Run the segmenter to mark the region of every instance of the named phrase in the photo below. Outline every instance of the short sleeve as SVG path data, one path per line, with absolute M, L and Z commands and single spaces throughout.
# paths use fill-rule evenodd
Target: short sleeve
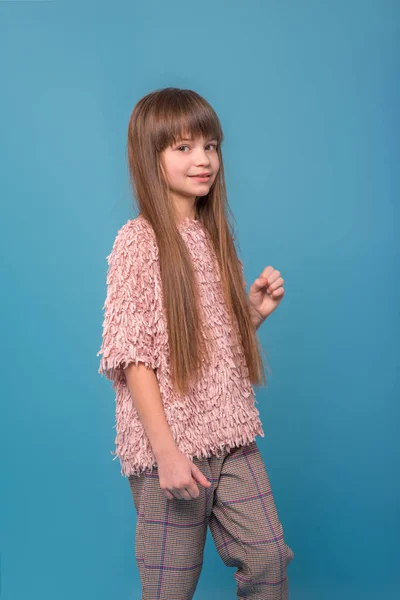
M 158 367 L 156 335 L 157 309 L 156 305 L 154 256 L 148 234 L 141 224 L 129 220 L 118 232 L 110 255 L 106 257 L 108 262 L 106 301 L 103 306 L 104 316 L 101 347 L 96 356 L 102 355 L 98 372 L 113 381 L 125 379 L 124 369 L 131 363 L 144 363 L 146 367 L 154 369 Z

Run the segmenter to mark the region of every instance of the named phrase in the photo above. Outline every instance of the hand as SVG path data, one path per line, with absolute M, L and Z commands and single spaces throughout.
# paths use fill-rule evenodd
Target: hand
M 275 310 L 283 298 L 284 294 L 284 290 L 283 286 L 284 280 L 279 276 L 282 274 L 271 266 L 267 266 L 262 272 L 259 278 L 257 278 L 249 288 L 249 304 L 250 312 L 254 314 L 256 319 L 263 321 L 266 318 Z
M 196 465 L 177 448 L 174 449 L 164 454 L 158 461 L 158 469 L 160 486 L 166 496 L 170 500 L 174 498 L 189 500 L 197 498 L 200 493 L 196 481 L 205 487 L 210 488 L 211 484 Z

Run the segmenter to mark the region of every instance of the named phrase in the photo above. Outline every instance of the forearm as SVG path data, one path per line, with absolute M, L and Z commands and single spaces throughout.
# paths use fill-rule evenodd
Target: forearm
M 254 317 L 255 318 L 252 318 L 253 325 L 255 326 L 256 330 L 257 330 L 264 321 L 265 319 L 258 318 L 258 319 Z
M 138 364 L 132 363 L 125 369 L 127 384 L 135 407 L 138 413 L 139 418 L 148 437 L 156 460 L 163 454 L 176 447 L 171 430 L 167 421 L 161 398 L 158 382 L 155 374 L 153 370 L 147 368 L 143 363 Z
M 250 306 L 250 314 L 251 320 L 256 330 L 260 327 L 261 324 L 265 321 L 266 317 L 264 318 L 253 310 L 252 309 Z

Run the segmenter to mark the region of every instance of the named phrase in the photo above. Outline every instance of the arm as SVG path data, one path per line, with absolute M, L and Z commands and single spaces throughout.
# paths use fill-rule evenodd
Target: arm
M 266 319 L 261 318 L 261 316 L 254 314 L 256 313 L 251 313 L 251 318 L 252 322 L 256 329 L 257 330 L 260 326 L 265 320 Z
M 158 348 L 156 337 L 155 324 L 159 308 L 156 302 L 154 265 L 148 257 L 153 255 L 148 251 L 149 241 L 142 230 L 135 228 L 133 223 L 127 223 L 120 229 L 114 242 L 111 254 L 107 257 L 109 266 L 107 277 L 107 293 L 103 326 L 102 345 L 98 355 L 102 354 L 99 371 L 113 381 L 122 381 L 125 375 L 128 388 L 139 417 L 147 434 L 154 453 L 158 455 L 175 445 L 163 409 L 159 387 L 155 372 L 158 366 Z
M 251 309 L 251 302 L 250 304 L 248 293 L 247 295 L 247 299 L 248 305 L 250 309 L 251 320 L 256 329 L 257 330 L 263 322 L 264 322 L 265 318 L 262 318 L 258 313 L 254 312 L 255 311 Z M 246 291 L 247 284 L 245 279 L 244 272 L 244 267 L 243 263 L 239 258 L 238 260 L 239 264 L 241 273 L 244 290 Z
M 99 372 L 115 382 L 124 380 L 124 369 L 132 363 L 144 363 L 150 369 L 156 369 L 158 365 L 156 334 L 155 325 L 159 309 L 156 301 L 154 268 L 152 255 L 148 250 L 149 243 L 144 232 L 128 222 L 120 229 L 114 242 L 112 251 L 108 257 L 107 294 L 103 308 L 105 308 L 102 337 L 102 344 L 97 356 L 102 355 Z
M 199 469 L 176 445 L 164 411 L 159 387 L 155 372 L 159 365 L 159 351 L 156 327 L 160 309 L 157 299 L 156 278 L 154 267 L 155 257 L 145 232 L 136 228 L 136 223 L 130 222 L 120 229 L 108 259 L 109 267 L 107 278 L 107 295 L 104 307 L 103 336 L 102 345 L 98 355 L 103 354 L 100 364 L 99 373 L 104 374 L 115 383 L 125 377 L 131 397 L 151 446 L 159 468 L 160 485 L 168 499 L 178 498 L 189 499 L 198 497 L 199 492 L 196 481 L 207 488 L 211 485 Z
M 143 363 L 136 364 L 132 362 L 125 370 L 124 368 L 128 386 L 134 405 L 137 410 L 139 417 L 151 444 L 157 463 L 162 455 L 163 456 L 172 450 L 176 450 L 176 445 L 166 418 L 155 373 L 152 369 L 148 369 Z
M 199 491 L 195 481 L 208 488 L 211 484 L 200 470 L 176 445 L 166 418 L 163 407 L 158 384 L 154 371 L 143 364 L 131 364 L 124 370 L 131 395 L 140 419 L 151 444 L 158 466 L 160 487 L 168 499 L 179 498 L 188 500 L 199 497 Z

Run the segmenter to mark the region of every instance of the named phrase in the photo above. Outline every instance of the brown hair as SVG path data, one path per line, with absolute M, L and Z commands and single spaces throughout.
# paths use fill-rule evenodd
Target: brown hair
M 250 315 L 240 266 L 234 243 L 234 234 L 227 217 L 227 211 L 231 212 L 227 198 L 221 147 L 223 133 L 217 114 L 206 100 L 194 91 L 170 87 L 154 91 L 138 101 L 130 115 L 127 144 L 129 172 L 134 194 L 141 214 L 152 226 L 158 246 L 164 305 L 167 319 L 171 370 L 171 379 L 175 390 L 186 394 L 190 380 L 196 375 L 202 359 L 208 361 L 199 319 L 198 295 L 190 255 L 177 227 L 175 209 L 169 197 L 160 162 L 160 156 L 164 149 L 188 133 L 195 138 L 202 136 L 216 140 L 220 166 L 218 174 L 207 195 L 196 199 L 196 217 L 208 231 L 220 268 L 221 281 L 231 322 L 236 318 L 242 342 L 250 379 L 253 384 L 266 384 L 260 345 Z

